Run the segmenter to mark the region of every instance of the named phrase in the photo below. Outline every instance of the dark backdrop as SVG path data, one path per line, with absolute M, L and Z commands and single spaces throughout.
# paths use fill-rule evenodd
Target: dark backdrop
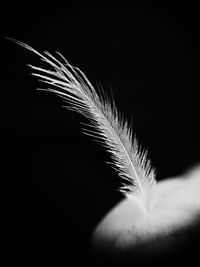
M 68 262 L 72 259 L 74 263 L 79 261 L 88 262 L 91 233 L 98 222 L 122 197 L 117 190 L 120 184 L 117 174 L 105 162 L 110 158 L 99 145 L 83 135 L 80 129 L 80 121 L 84 121 L 80 116 L 62 108 L 62 101 L 54 95 L 36 90 L 41 85 L 30 73 L 27 63 L 39 65 L 40 61 L 36 56 L 8 40 L 6 36 L 18 39 L 32 46 L 40 51 L 47 50 L 53 53 L 58 50 L 73 64 L 81 68 L 95 86 L 99 81 L 107 92 L 111 86 L 118 109 L 129 119 L 133 118 L 134 130 L 143 146 L 148 149 L 152 164 L 157 169 L 157 180 L 180 174 L 200 160 L 199 119 L 199 17 L 197 5 L 191 2 L 187 4 L 170 1 L 163 1 L 159 5 L 154 2 L 134 1 L 130 4 L 122 3 L 80 3 L 72 1 L 61 5 L 57 3 L 45 5 L 33 3 L 5 5 L 1 9 L 1 83 L 2 131 L 5 136 L 1 139 L 3 151 L 2 177 L 3 205 L 7 214 L 3 217 L 5 224 L 3 231 L 6 235 L 5 246 L 9 252 L 9 260 L 13 258 L 28 265 L 32 262 L 51 263 Z

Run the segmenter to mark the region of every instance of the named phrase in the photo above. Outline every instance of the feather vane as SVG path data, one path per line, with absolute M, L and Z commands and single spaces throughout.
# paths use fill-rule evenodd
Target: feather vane
M 79 113 L 86 117 L 90 124 L 84 124 L 83 132 L 87 135 L 95 137 L 97 141 L 104 145 L 111 156 L 111 163 L 113 168 L 117 170 L 118 174 L 122 179 L 122 185 L 120 190 L 125 196 L 137 201 L 145 211 L 147 208 L 147 197 L 148 191 L 156 184 L 155 176 L 155 172 L 147 158 L 147 152 L 140 148 L 136 137 L 133 135 L 131 127 L 118 110 L 112 97 L 109 97 L 100 87 L 98 93 L 83 72 L 78 68 L 71 65 L 61 54 L 57 52 L 59 59 L 53 56 L 48 52 L 39 53 L 38 51 L 23 43 L 12 39 L 12 40 L 39 56 L 41 60 L 47 63 L 51 69 L 42 68 L 37 66 L 29 65 L 33 71 L 32 74 L 39 78 L 42 82 L 47 84 L 50 87 L 41 90 L 49 91 L 55 93 L 64 99 L 68 104 L 65 108 Z

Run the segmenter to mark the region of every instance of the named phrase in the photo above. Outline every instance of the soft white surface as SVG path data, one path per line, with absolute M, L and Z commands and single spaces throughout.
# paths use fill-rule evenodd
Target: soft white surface
M 99 224 L 96 229 L 93 236 L 93 245 L 96 246 L 105 248 L 106 247 L 113 250 L 118 249 L 124 249 L 132 247 L 136 247 L 146 242 L 150 242 L 154 240 L 167 240 L 168 245 L 178 241 L 176 237 L 176 233 L 193 226 L 198 220 L 200 213 L 200 167 L 191 170 L 181 177 L 172 178 L 159 182 L 152 193 L 152 198 L 149 211 L 145 213 L 136 202 L 126 199 L 122 201 L 113 208 L 103 219 Z

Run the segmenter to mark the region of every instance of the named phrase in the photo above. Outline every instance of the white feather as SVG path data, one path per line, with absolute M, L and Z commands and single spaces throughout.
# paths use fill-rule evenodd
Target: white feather
M 150 162 L 147 158 L 147 152 L 140 149 L 136 137 L 133 138 L 132 130 L 127 122 L 118 111 L 112 98 L 109 99 L 105 92 L 101 92 L 97 93 L 92 85 L 85 75 L 80 69 L 69 64 L 69 62 L 59 53 L 57 53 L 60 58 L 60 60 L 51 55 L 49 52 L 40 53 L 31 47 L 21 42 L 11 39 L 14 41 L 37 55 L 51 67 L 51 70 L 44 68 L 28 65 L 34 70 L 32 74 L 38 77 L 43 82 L 51 86 L 45 90 L 55 93 L 60 96 L 70 105 L 65 108 L 78 112 L 87 118 L 90 124 L 88 126 L 92 127 L 92 130 L 87 129 L 83 129 L 85 134 L 96 138 L 101 143 L 103 143 L 107 150 L 111 155 L 111 162 L 113 166 L 117 171 L 123 182 L 122 186 L 120 190 L 124 195 L 132 200 L 136 203 L 145 211 L 149 206 L 149 198 L 151 190 L 156 183 L 154 169 L 151 168 Z

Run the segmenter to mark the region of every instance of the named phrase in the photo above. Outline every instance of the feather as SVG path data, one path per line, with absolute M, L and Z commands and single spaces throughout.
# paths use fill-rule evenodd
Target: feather
M 83 130 L 86 135 L 95 137 L 97 141 L 104 145 L 106 149 L 110 154 L 111 158 L 111 164 L 122 180 L 122 184 L 120 191 L 128 198 L 139 205 L 144 212 L 149 208 L 149 196 L 156 183 L 155 176 L 155 172 L 147 158 L 147 151 L 142 150 L 139 145 L 136 137 L 133 135 L 131 127 L 118 110 L 112 97 L 109 98 L 106 93 L 99 89 L 97 93 L 93 86 L 82 71 L 78 68 L 71 65 L 61 54 L 57 52 L 57 57 L 52 56 L 49 52 L 45 52 L 41 53 L 29 46 L 19 41 L 8 38 L 39 56 L 41 60 L 47 63 L 51 69 L 29 65 L 33 71 L 33 75 L 37 77 L 44 83 L 50 87 L 43 90 L 55 93 L 64 99 L 68 104 L 67 109 L 77 112 L 84 116 L 88 119 L 89 123 Z

